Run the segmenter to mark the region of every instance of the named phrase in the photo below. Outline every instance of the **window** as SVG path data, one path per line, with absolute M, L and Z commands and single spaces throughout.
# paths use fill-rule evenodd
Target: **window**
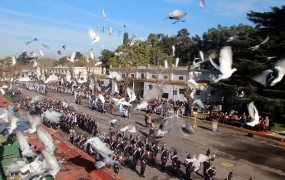
M 135 77 L 134 74 L 131 74 L 131 78 L 134 78 Z
M 153 89 L 153 85 L 149 85 L 149 90 L 152 90 Z
M 164 79 L 168 79 L 168 76 L 164 76 Z
M 196 90 L 196 95 L 200 95 L 201 94 L 201 90 Z
M 216 90 L 215 92 L 215 90 L 211 90 L 211 95 L 215 95 Z
M 144 80 L 145 76 L 144 73 L 141 73 L 141 78 L 143 78 Z
M 184 89 L 179 89 L 179 94 L 184 94 Z
M 179 76 L 179 80 L 184 80 L 184 76 Z
M 156 79 L 156 75 L 152 75 L 152 78 L 155 79 Z
M 162 96 L 162 98 L 164 98 L 168 99 L 169 96 L 168 93 L 163 93 Z

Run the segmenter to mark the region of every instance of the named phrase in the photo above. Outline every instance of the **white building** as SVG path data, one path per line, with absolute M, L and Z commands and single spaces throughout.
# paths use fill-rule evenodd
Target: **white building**
M 136 67 L 131 67 L 129 75 L 130 80 L 129 83 L 129 87 L 133 89 L 137 96 L 144 97 L 149 91 L 152 87 L 157 85 L 157 82 L 164 82 L 162 98 L 175 100 L 186 101 L 186 99 L 183 93 L 183 89 L 188 84 L 186 83 L 191 77 L 200 85 L 200 89 L 196 91 L 196 98 L 200 99 L 204 102 L 220 102 L 224 101 L 226 96 L 223 90 L 208 86 L 207 82 L 211 81 L 218 77 L 219 73 L 218 71 L 196 69 L 192 70 L 187 67 L 181 67 L 165 69 L 161 67 L 147 66 L 140 66 Z M 106 88 L 109 84 L 111 80 L 107 78 L 108 75 L 104 73 L 101 67 L 89 68 L 89 72 L 96 75 L 102 82 L 102 86 Z M 66 76 L 67 79 L 70 79 L 70 67 L 52 67 L 54 68 L 44 69 L 43 68 L 42 73 L 47 72 L 51 74 L 56 74 L 62 76 Z M 73 67 L 73 73 L 74 77 L 79 77 L 78 80 L 81 83 L 86 82 L 88 77 L 86 67 Z M 118 72 L 122 74 L 122 77 L 126 77 L 127 73 L 127 68 L 111 68 L 108 70 Z M 226 99 L 228 101 L 232 99 L 228 97 Z M 120 83 L 118 83 L 119 88 L 120 90 Z

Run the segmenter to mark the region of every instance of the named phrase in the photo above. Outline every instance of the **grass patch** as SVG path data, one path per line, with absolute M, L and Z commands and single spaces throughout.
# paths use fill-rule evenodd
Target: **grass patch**
M 275 123 L 275 128 L 273 130 L 278 132 L 285 131 L 285 124 L 277 123 Z

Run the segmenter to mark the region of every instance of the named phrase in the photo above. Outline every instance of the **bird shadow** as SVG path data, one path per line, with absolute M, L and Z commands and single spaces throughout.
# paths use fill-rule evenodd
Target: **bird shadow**
M 148 134 L 140 130 L 139 131 L 143 136 L 148 137 Z
M 74 157 L 67 160 L 67 162 L 70 162 L 78 166 L 84 167 L 85 169 L 88 173 L 92 172 L 95 168 L 94 166 L 94 162 L 88 160 L 84 158 L 83 159 L 80 155 L 75 157 Z
M 213 130 L 210 128 L 209 128 L 202 126 L 198 126 L 199 128 L 211 131 Z
M 141 126 L 146 127 L 146 125 L 144 125 L 141 123 L 136 121 L 135 123 Z

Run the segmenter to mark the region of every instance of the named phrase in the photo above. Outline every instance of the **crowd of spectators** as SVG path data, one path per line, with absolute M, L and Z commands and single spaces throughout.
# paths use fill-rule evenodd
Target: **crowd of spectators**
M 252 130 L 257 131 L 271 131 L 271 130 L 274 126 L 273 120 L 268 117 L 270 116 L 260 116 L 259 118 L 259 122 L 257 125 L 253 126 L 251 126 L 247 125 L 247 123 L 252 121 L 252 118 L 244 112 L 242 113 L 237 112 L 239 111 L 231 110 L 230 112 L 216 111 L 212 111 L 206 118 L 206 119 L 211 121 L 215 120 L 219 122 L 217 123 L 224 124 L 225 124 L 238 127 Z

